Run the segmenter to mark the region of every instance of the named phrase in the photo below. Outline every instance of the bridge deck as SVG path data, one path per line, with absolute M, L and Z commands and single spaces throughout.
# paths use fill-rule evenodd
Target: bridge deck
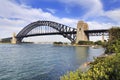
M 56 32 L 46 33 L 42 33 L 30 34 L 23 36 L 17 37 L 15 38 L 26 37 L 38 36 L 49 35 L 57 35 L 70 34 L 76 34 L 77 32 L 78 31 L 74 31 L 70 32 Z M 85 33 L 88 34 L 90 35 L 88 36 L 100 36 L 104 33 L 108 33 L 109 30 L 107 29 L 102 29 L 100 30 L 85 30 Z M 9 41 L 13 38 L 11 37 L 7 37 L 9 38 L 3 38 L 2 41 Z M 106 34 L 107 36 L 109 35 L 107 34 Z
M 50 35 L 56 35 L 69 34 L 76 34 L 76 31 L 72 32 L 56 32 L 46 33 L 42 33 L 30 34 L 23 36 L 20 37 L 26 37 L 37 36 Z M 18 36 L 18 38 L 19 38 L 19 37 Z
M 99 33 L 104 32 L 108 32 L 108 29 L 101 29 L 99 30 L 85 30 L 86 33 Z

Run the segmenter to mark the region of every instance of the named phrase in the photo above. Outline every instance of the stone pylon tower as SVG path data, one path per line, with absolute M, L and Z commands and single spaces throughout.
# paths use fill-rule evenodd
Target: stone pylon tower
M 86 35 L 84 31 L 87 30 L 88 30 L 88 24 L 82 21 L 78 21 L 77 28 L 76 43 L 78 43 L 80 41 L 88 41 L 89 40 L 89 36 L 87 34 Z
M 12 44 L 16 44 L 17 43 L 16 34 L 17 33 L 13 33 L 11 41 Z

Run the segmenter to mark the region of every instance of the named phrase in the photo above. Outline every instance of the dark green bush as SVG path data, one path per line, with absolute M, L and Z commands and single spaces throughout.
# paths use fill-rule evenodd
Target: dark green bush
M 53 42 L 53 44 L 58 44 L 59 45 L 64 43 L 62 42 Z
M 99 41 L 94 42 L 95 45 L 103 45 L 103 42 L 99 40 Z
M 91 41 L 80 41 L 79 40 L 78 45 L 93 45 L 95 43 Z

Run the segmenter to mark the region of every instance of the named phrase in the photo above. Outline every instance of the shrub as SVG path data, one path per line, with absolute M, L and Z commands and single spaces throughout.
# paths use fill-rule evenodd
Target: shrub
M 58 44 L 59 45 L 64 43 L 62 42 L 53 42 L 53 44 Z
M 103 45 L 103 42 L 99 40 L 99 41 L 94 42 L 94 44 L 99 45 Z
M 79 40 L 78 45 L 90 45 L 95 44 L 91 41 L 80 41 Z
M 62 80 L 120 80 L 120 75 L 119 77 L 120 73 L 120 52 L 118 55 L 114 55 L 106 57 L 107 58 L 103 57 L 96 58 L 94 62 L 90 64 L 90 66 L 89 70 L 85 72 L 81 72 L 80 70 L 76 70 L 78 71 L 68 73 L 60 78 Z

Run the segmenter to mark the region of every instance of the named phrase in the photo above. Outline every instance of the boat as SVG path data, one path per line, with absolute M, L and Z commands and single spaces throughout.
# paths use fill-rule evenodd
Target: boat
M 94 49 L 97 49 L 98 47 L 98 45 L 97 45 L 90 46 Z

